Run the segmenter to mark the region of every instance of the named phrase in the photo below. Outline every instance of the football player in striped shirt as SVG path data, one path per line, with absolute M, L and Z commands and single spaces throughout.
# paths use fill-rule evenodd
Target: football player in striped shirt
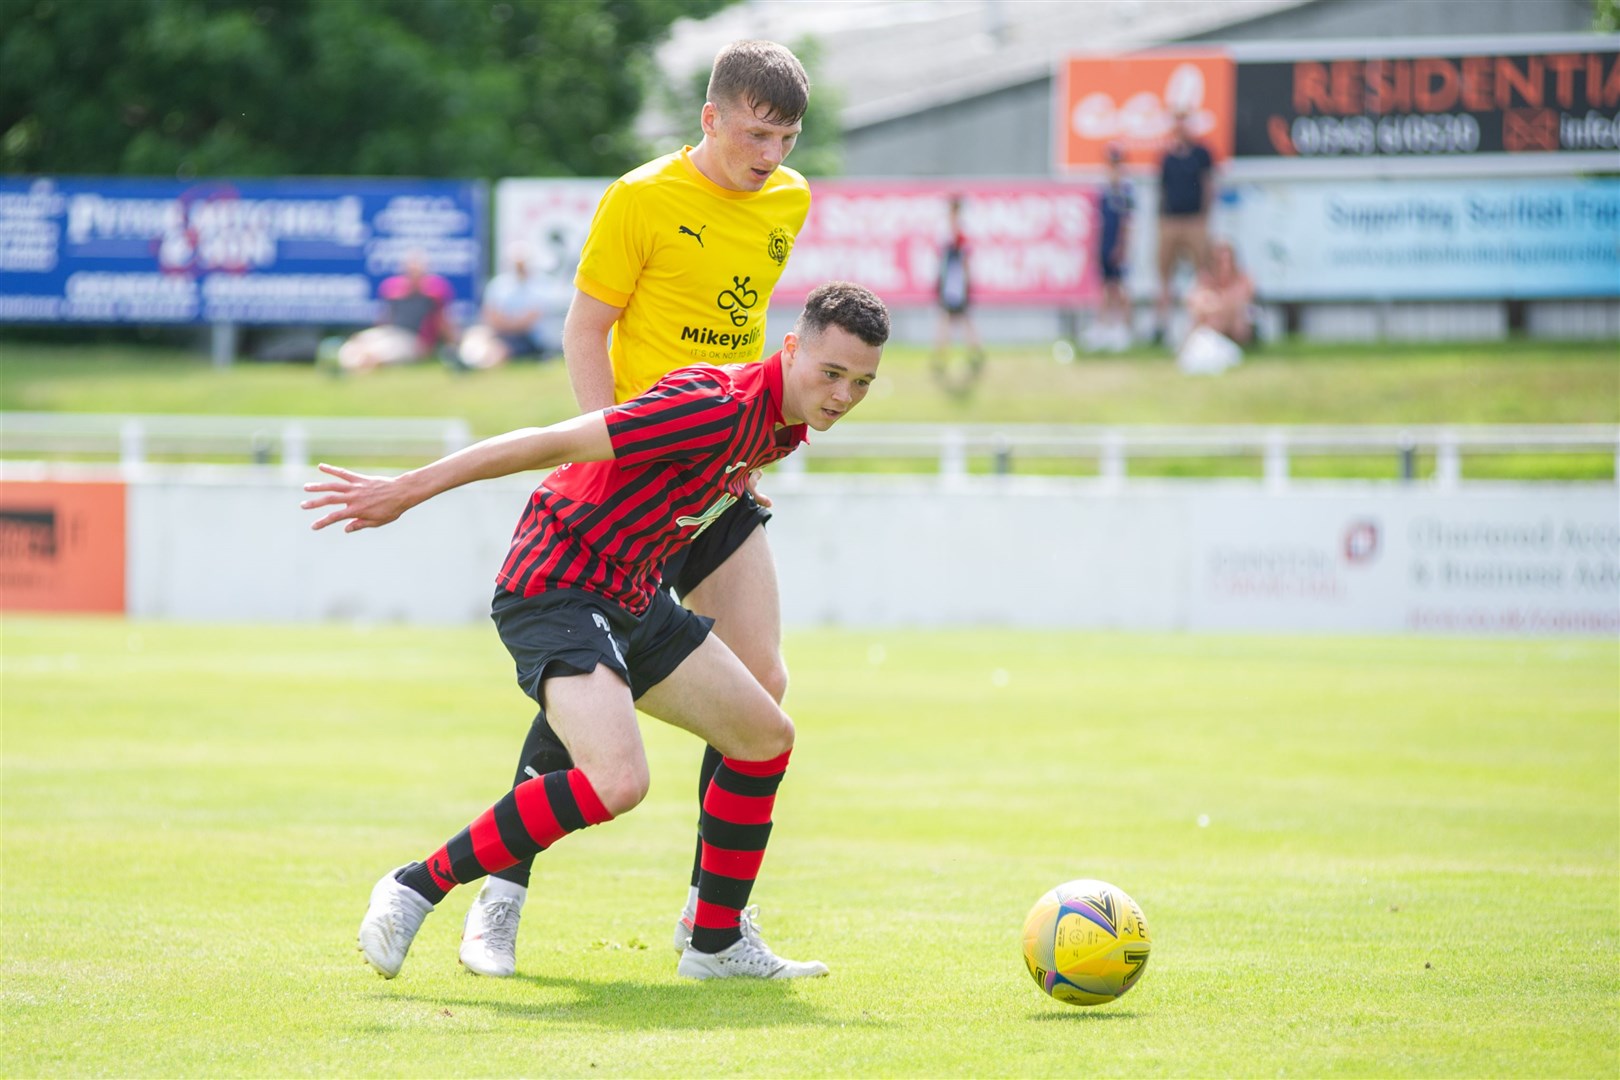
M 397 975 L 421 922 L 449 890 L 519 862 L 574 832 L 627 813 L 644 798 L 650 778 L 635 713 L 641 711 L 699 735 L 722 754 L 702 806 L 700 872 L 694 924 L 676 972 L 685 978 L 793 978 L 827 974 L 824 963 L 779 958 L 761 939 L 749 900 L 769 836 L 775 795 L 793 747 L 794 725 L 771 695 L 711 630 L 712 620 L 683 608 L 660 586 L 660 572 L 671 551 L 704 531 L 744 495 L 750 473 L 791 453 L 812 430 L 825 431 L 864 398 L 874 378 L 889 329 L 888 313 L 877 296 L 857 285 L 835 281 L 813 291 L 780 352 L 762 362 L 677 369 L 637 398 L 557 424 L 498 435 L 398 477 L 369 476 L 322 464 L 330 479 L 306 484 L 305 509 L 325 510 L 315 530 L 346 521 L 345 531 L 382 526 L 435 495 L 473 481 L 556 467 L 533 492 L 499 573 L 492 614 L 524 690 L 534 698 L 571 757 L 568 766 L 527 779 L 437 849 L 384 875 L 375 886 L 357 937 L 365 960 L 388 979 Z
M 564 327 L 564 352 L 578 405 L 586 412 L 630 400 L 676 367 L 699 362 L 718 365 L 759 360 L 765 355 L 765 313 L 810 206 L 810 188 L 802 176 L 784 165 L 798 137 L 809 100 L 809 80 L 791 50 L 770 41 L 739 41 L 722 48 L 712 66 L 698 144 L 663 156 L 627 173 L 608 188 L 596 209 L 575 278 L 576 292 Z M 780 705 L 786 692 L 776 571 L 763 526 L 771 515 L 749 486 L 690 544 L 673 552 L 662 578 L 688 608 L 715 619 L 714 630 Z M 516 931 L 530 879 L 531 857 L 489 878 L 467 913 L 460 953 L 463 966 L 477 974 L 502 977 L 514 973 Z M 567 756 L 543 717 L 535 717 L 520 753 L 513 783 L 567 764 Z M 692 931 L 702 850 L 699 837 L 683 911 L 675 923 L 675 947 L 683 948 Z M 699 811 L 721 754 L 713 746 L 706 749 L 698 780 Z

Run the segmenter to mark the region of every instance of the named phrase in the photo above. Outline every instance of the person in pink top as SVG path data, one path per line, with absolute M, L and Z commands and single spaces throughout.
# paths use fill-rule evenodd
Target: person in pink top
M 459 338 L 448 308 L 455 295 L 451 286 L 444 278 L 429 272 L 425 255 L 417 250 L 406 256 L 401 273 L 385 279 L 378 288 L 382 308 L 378 324 L 351 336 L 337 351 L 338 364 L 342 371 L 366 371 L 381 365 L 417 362 L 431 357 L 440 343 L 452 344 Z

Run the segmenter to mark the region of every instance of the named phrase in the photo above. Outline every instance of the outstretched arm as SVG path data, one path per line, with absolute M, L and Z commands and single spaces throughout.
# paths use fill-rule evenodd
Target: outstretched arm
M 316 530 L 346 520 L 345 533 L 388 524 L 409 509 L 445 491 L 474 481 L 499 477 L 533 469 L 547 469 L 567 463 L 613 459 L 613 448 L 602 412 L 593 412 L 543 428 L 518 429 L 468 446 L 424 467 L 393 477 L 370 476 L 323 463 L 318 468 L 334 479 L 304 484 L 305 492 L 321 494 L 300 504 L 303 509 L 334 508 L 310 526 Z

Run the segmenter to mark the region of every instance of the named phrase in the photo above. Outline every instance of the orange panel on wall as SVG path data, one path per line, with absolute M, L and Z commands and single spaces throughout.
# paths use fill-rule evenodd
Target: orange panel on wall
M 1185 116 L 1194 139 L 1204 144 L 1217 164 L 1231 157 L 1233 144 L 1235 67 L 1228 53 L 1218 50 L 1153 51 L 1128 55 L 1078 56 L 1059 62 L 1054 102 L 1056 166 L 1060 171 L 1099 170 L 1105 166 L 1105 149 L 1112 143 L 1121 147 L 1129 164 L 1157 167 L 1177 113 Z
M 125 608 L 125 545 L 126 487 L 120 482 L 54 482 L 0 481 L 0 611 L 123 612 Z

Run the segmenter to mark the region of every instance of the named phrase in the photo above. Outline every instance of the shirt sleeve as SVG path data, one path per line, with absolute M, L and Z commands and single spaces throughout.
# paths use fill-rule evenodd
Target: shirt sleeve
M 650 246 L 636 202 L 635 190 L 621 180 L 611 185 L 599 202 L 583 247 L 574 285 L 581 291 L 613 307 L 624 307 L 629 301 L 650 252 Z
M 732 440 L 742 407 L 716 369 L 682 368 L 667 375 L 644 394 L 606 410 L 604 414 L 616 461 L 622 465 L 700 458 L 724 449 Z

